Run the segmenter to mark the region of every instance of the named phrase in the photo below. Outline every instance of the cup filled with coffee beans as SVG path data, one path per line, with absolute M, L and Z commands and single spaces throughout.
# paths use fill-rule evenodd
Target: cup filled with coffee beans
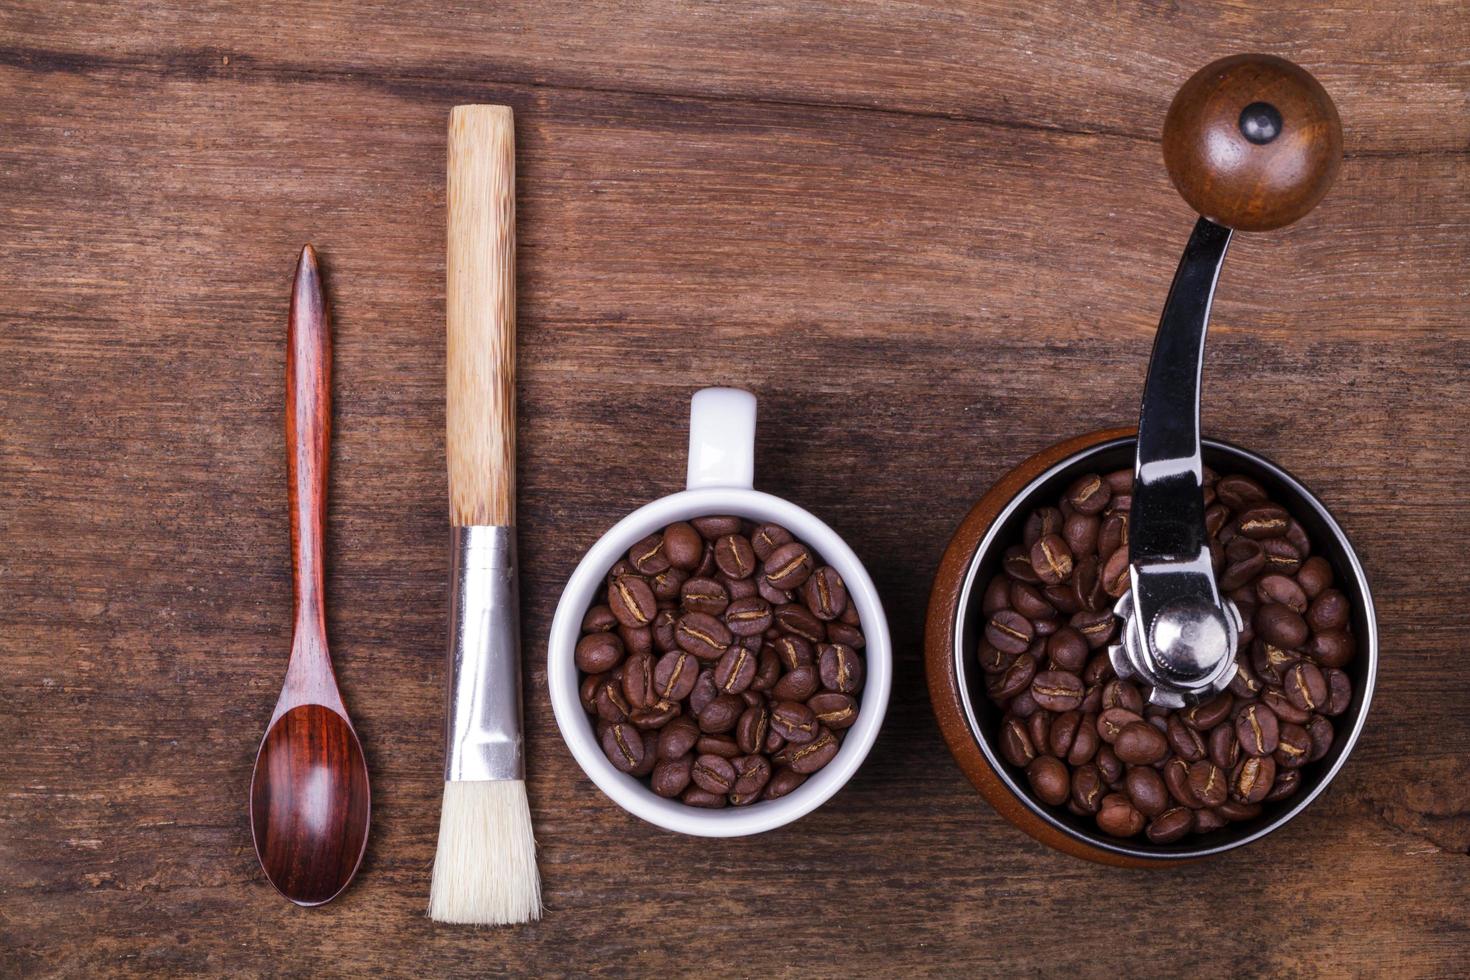
M 1012 470 L 974 507 L 949 544 L 934 584 L 926 628 L 926 673 L 945 740 L 968 776 L 1000 812 L 1037 839 L 1075 855 L 1106 863 L 1153 866 L 1212 855 L 1252 842 L 1286 824 L 1321 794 L 1345 762 L 1366 720 L 1376 674 L 1377 628 L 1369 585 L 1347 536 L 1320 500 L 1290 474 L 1257 453 L 1200 437 L 1200 380 L 1211 301 L 1233 230 L 1265 230 L 1288 224 L 1306 214 L 1328 189 L 1341 153 L 1341 128 L 1330 98 L 1307 72 L 1277 57 L 1246 55 L 1219 60 L 1186 82 L 1170 109 L 1163 137 L 1166 164 L 1181 193 L 1201 213 L 1168 293 L 1149 365 L 1137 430 L 1111 430 L 1058 443 Z
M 687 488 L 641 507 L 614 526 L 588 551 L 564 589 L 553 623 L 548 650 L 548 682 L 558 725 L 576 760 L 599 788 L 627 811 L 666 829 L 702 836 L 741 836 L 770 830 L 799 818 L 828 800 L 857 770 L 876 739 L 889 698 L 892 666 L 887 621 L 874 585 L 856 555 L 828 525 L 789 501 L 753 489 L 756 401 L 748 392 L 714 387 L 697 392 L 692 400 Z

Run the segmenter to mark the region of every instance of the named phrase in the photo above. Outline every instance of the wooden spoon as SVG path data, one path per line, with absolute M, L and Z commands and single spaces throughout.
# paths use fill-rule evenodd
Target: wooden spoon
M 330 321 L 314 249 L 304 246 L 294 280 L 288 330 L 287 385 L 287 439 L 293 563 L 294 635 L 285 682 L 253 769 L 250 801 L 252 832 L 257 855 L 269 880 L 282 895 L 303 907 L 324 904 L 342 891 L 354 876 L 364 854 L 370 822 L 369 776 L 362 750 L 336 685 L 325 633 L 323 536 L 330 429 Z

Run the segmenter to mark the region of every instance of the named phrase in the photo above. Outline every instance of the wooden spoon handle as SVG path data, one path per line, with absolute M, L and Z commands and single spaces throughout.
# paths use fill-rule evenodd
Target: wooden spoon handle
M 515 508 L 515 177 L 513 116 L 509 106 L 467 105 L 453 108 L 449 123 L 447 197 L 447 397 L 446 414 L 448 475 L 451 526 L 513 525 Z
M 314 249 L 308 244 L 303 248 L 295 276 L 288 325 L 286 434 L 287 438 L 295 626 L 298 637 L 314 633 L 324 637 L 324 533 L 331 411 L 330 394 L 330 317 Z

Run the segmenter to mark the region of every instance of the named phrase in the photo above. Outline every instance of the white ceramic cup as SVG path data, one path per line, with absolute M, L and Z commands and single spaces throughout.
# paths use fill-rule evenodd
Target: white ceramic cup
M 856 772 L 876 740 L 888 703 L 893 673 L 889 629 L 877 590 L 856 555 L 831 528 L 805 510 L 785 500 L 753 489 L 756 398 L 746 391 L 714 387 L 697 392 L 692 399 L 686 490 L 651 502 L 627 516 L 602 536 L 583 558 L 566 585 L 552 624 L 548 653 L 548 685 L 557 723 L 571 752 L 586 774 L 605 794 L 629 812 L 665 829 L 706 837 L 732 837 L 760 833 L 795 821 L 827 801 Z M 579 697 L 579 674 L 573 659 L 584 614 L 604 594 L 606 573 L 635 543 L 674 522 L 723 513 L 784 526 L 838 571 L 860 616 L 865 642 L 866 677 L 858 721 L 847 731 L 835 758 L 787 796 L 742 807 L 701 809 L 655 795 L 641 780 L 617 770 L 605 756 Z

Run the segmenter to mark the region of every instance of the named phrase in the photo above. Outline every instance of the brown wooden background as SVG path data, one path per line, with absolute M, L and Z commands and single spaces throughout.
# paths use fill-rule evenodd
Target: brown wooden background
M 1470 279 L 1470 11 L 1461 1 L 1301 4 L 911 2 L 671 3 L 94 3 L 18 0 L 0 15 L 0 973 L 530 973 L 778 975 L 1464 972 L 1470 941 L 1470 517 Z M 1208 59 L 1243 49 L 1299 59 L 1339 101 L 1348 153 L 1336 190 L 1298 227 L 1237 241 L 1218 299 L 1207 372 L 1207 430 L 1271 455 L 1314 486 L 1352 533 L 1376 586 L 1384 645 L 1379 692 L 1365 737 L 1329 795 L 1285 832 L 1209 864 L 1160 874 L 1109 871 L 1048 852 L 1004 823 L 972 792 L 941 745 L 920 673 L 920 622 L 937 556 L 964 511 L 1007 467 L 1058 437 L 1132 420 L 1157 312 L 1192 219 L 1165 179 L 1156 134 L 1174 87 Z M 762 397 L 758 483 L 814 510 L 847 536 L 875 574 L 893 619 L 899 675 L 883 738 L 855 782 L 809 819 L 758 839 L 708 843 L 641 825 L 594 791 L 559 740 L 544 689 L 543 646 L 559 588 L 583 550 L 620 514 L 680 484 L 689 393 L 713 383 L 746 385 Z M 519 118 L 523 578 L 531 787 L 549 913 L 540 925 L 505 932 L 436 927 L 422 917 L 437 826 L 446 560 L 442 385 L 444 131 L 449 106 L 474 100 L 511 103 Z M 283 421 L 284 322 L 292 262 L 306 239 L 321 248 L 336 309 L 336 420 L 329 528 L 331 635 L 341 681 L 373 767 L 376 823 L 357 884 L 326 910 L 300 911 L 275 896 L 254 861 L 244 803 L 250 765 L 284 670 L 289 624 Z

